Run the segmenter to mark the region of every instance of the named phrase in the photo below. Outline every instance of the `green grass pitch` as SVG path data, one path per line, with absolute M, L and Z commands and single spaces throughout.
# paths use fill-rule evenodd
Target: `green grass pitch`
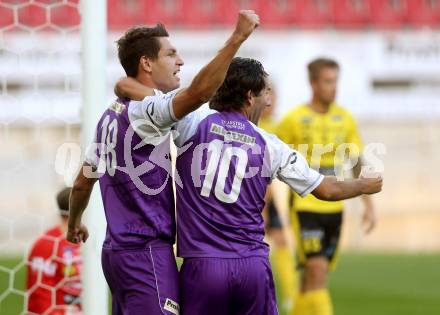
M 440 255 L 406 255 L 362 254 L 342 255 L 337 269 L 330 277 L 331 294 L 333 298 L 336 315 L 431 315 L 440 314 Z

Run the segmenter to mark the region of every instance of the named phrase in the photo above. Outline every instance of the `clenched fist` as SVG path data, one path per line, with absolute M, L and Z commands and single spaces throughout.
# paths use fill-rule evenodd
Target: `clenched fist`
M 365 177 L 367 176 L 361 176 L 360 178 L 362 185 L 362 193 L 365 194 L 374 194 L 380 192 L 382 189 L 383 181 L 382 176 L 378 175 L 380 174 L 376 174 L 373 176 L 369 175 L 371 176 Z
M 69 227 L 68 230 L 67 235 L 66 237 L 69 242 L 77 244 L 84 242 L 88 239 L 89 235 L 87 227 L 82 224 L 78 227 L 74 227 L 74 228 Z
M 243 41 L 247 39 L 249 36 L 259 24 L 259 16 L 252 10 L 240 10 L 234 33 Z

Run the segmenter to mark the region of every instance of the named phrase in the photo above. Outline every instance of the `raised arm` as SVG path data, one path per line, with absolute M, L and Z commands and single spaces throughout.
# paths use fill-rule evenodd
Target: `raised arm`
M 178 119 L 193 111 L 206 102 L 211 98 L 224 81 L 227 71 L 232 60 L 241 45 L 259 24 L 259 17 L 253 10 L 244 10 L 239 12 L 239 16 L 237 22 L 236 27 L 230 38 L 226 42 L 224 46 L 210 62 L 200 70 L 200 71 L 192 81 L 189 87 L 180 91 L 173 100 L 173 106 L 175 117 Z
M 199 107 L 210 99 L 223 82 L 230 64 L 241 45 L 250 35 L 259 24 L 259 17 L 253 10 L 242 10 L 239 13 L 235 29 L 232 34 L 217 54 L 208 64 L 204 66 L 194 78 L 189 86 L 180 90 L 175 96 L 172 103 L 174 115 L 178 120 Z M 123 78 L 115 85 L 115 93 L 119 96 L 128 97 L 134 100 L 142 100 L 145 96 L 152 95 L 152 89 L 144 86 L 140 83 L 133 79 L 127 78 Z
M 115 85 L 114 89 L 114 93 L 119 97 L 123 98 L 127 97 L 133 100 L 139 101 L 143 100 L 147 96 L 155 95 L 153 89 L 142 84 L 134 78 L 130 77 L 124 77 L 119 80 Z
M 82 215 L 88 204 L 92 190 L 94 185 L 97 180 L 96 178 L 89 178 L 85 176 L 83 171 L 84 167 L 91 167 L 85 162 L 79 173 L 76 178 L 71 192 L 69 206 L 69 218 L 68 225 L 67 240 L 73 243 L 78 243 L 87 241 L 88 235 L 88 230 L 81 222 Z

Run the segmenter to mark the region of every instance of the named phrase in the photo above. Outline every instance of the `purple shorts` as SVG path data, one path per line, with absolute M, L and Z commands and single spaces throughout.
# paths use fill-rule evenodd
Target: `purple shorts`
M 160 247 L 149 247 L 145 249 L 127 250 L 114 251 L 114 250 L 103 249 L 102 254 L 102 264 L 105 277 L 112 293 L 112 314 L 115 315 L 175 315 L 179 314 L 179 300 L 178 273 L 174 255 L 171 244 Z
M 264 257 L 250 257 L 248 258 L 186 258 L 181 269 L 179 279 L 181 294 L 181 314 L 186 315 L 246 315 L 274 315 L 278 314 L 273 278 L 269 261 Z

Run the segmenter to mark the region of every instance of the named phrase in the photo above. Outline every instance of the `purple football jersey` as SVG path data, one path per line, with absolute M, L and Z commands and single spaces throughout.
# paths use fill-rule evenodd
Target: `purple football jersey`
M 118 99 L 105 111 L 98 123 L 96 133 L 96 139 L 88 151 L 86 161 L 97 169 L 107 224 L 106 237 L 103 248 L 120 249 L 142 248 L 155 241 L 174 242 L 175 234 L 174 201 L 171 176 L 170 141 L 170 125 L 176 121 L 172 112 L 171 101 L 174 94 L 162 94 L 157 91 L 155 96 L 147 97 L 141 102 Z
M 264 199 L 267 187 L 273 178 L 277 177 L 303 196 L 312 191 L 322 181 L 322 176 L 308 167 L 307 163 L 301 155 L 282 142 L 275 136 L 268 134 L 251 123 L 243 114 L 236 112 L 218 112 L 213 110 L 201 109 L 180 120 L 174 127 L 178 134 L 175 140 L 178 147 L 175 179 L 176 183 L 178 255 L 185 258 L 192 257 L 208 257 L 231 258 L 258 256 L 268 256 L 269 247 L 264 241 L 264 221 L 261 213 L 265 203 Z

